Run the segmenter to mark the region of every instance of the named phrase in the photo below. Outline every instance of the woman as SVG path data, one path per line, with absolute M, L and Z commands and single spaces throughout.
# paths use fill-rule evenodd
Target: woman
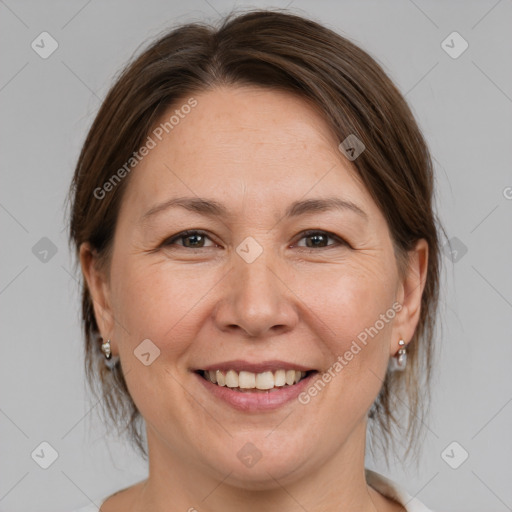
M 118 427 L 126 423 L 133 441 L 149 459 L 148 479 L 101 500 L 101 512 L 198 510 L 423 511 L 428 509 L 393 482 L 363 466 L 369 425 L 386 453 L 393 444 L 391 429 L 402 428 L 400 444 L 408 447 L 406 455 L 417 450 L 422 409 L 430 373 L 439 270 L 438 239 L 432 205 L 433 171 L 426 144 L 404 99 L 376 62 L 353 43 L 312 21 L 284 12 L 256 11 L 226 18 L 218 29 L 196 24 L 179 27 L 155 42 L 125 69 L 107 96 L 91 128 L 78 161 L 72 188 L 71 236 L 84 274 L 83 315 L 88 377 L 100 388 L 106 409 Z

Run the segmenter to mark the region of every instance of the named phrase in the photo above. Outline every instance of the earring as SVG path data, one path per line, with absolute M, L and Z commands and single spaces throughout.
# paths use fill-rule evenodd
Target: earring
M 102 343 L 101 348 L 101 349 L 105 356 L 106 360 L 110 360 L 112 356 L 111 349 L 110 340 L 105 341 L 107 342 Z
M 405 347 L 406 345 L 404 340 L 400 338 L 399 343 L 399 349 L 396 356 L 395 355 L 396 359 L 395 369 L 399 371 L 401 371 L 405 369 L 407 362 L 407 352 Z

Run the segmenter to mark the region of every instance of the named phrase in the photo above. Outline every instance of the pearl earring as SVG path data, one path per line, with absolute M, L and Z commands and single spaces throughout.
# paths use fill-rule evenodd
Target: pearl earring
M 396 365 L 395 369 L 399 371 L 403 371 L 405 369 L 407 362 L 407 352 L 405 347 L 406 345 L 404 340 L 400 338 L 399 343 L 399 349 L 396 356 Z
M 107 342 L 102 343 L 101 348 L 101 349 L 105 356 L 106 360 L 110 360 L 112 356 L 110 341 L 110 340 L 105 341 Z

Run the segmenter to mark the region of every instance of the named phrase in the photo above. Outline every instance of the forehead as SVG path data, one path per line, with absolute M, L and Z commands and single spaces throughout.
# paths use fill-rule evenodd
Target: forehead
M 348 198 L 368 195 L 351 165 L 339 152 L 337 140 L 322 116 L 313 106 L 301 98 L 285 92 L 245 86 L 241 87 L 223 87 L 191 95 L 196 105 L 192 108 L 184 108 L 190 101 L 190 97 L 185 97 L 169 108 L 153 128 L 152 133 L 160 127 L 161 141 L 155 138 L 156 144 L 137 166 L 131 177 L 127 193 L 131 200 L 137 200 L 146 206 L 180 195 L 215 196 L 236 202 L 236 198 L 253 199 L 259 206 L 264 201 L 281 201 L 288 196 L 293 200 L 312 192 L 327 194 L 341 193 Z
M 183 135 L 196 135 L 188 140 L 193 144 L 195 140 L 229 143 L 231 141 L 247 141 L 253 139 L 256 143 L 267 144 L 271 146 L 304 142 L 314 144 L 321 140 L 331 146 L 335 141 L 318 109 L 305 99 L 287 92 L 254 87 L 242 86 L 244 87 L 220 87 L 194 96 L 197 104 L 188 120 L 184 118 L 179 128 Z

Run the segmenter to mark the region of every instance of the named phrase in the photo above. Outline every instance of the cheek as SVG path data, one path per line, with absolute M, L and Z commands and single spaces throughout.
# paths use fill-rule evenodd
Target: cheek
M 115 313 L 120 322 L 118 332 L 123 341 L 128 343 L 131 349 L 145 339 L 149 339 L 161 350 L 163 354 L 176 357 L 187 348 L 200 326 L 201 301 L 220 279 L 218 272 L 198 265 L 174 267 L 164 260 L 154 260 L 148 264 L 142 256 L 118 262 L 115 273 L 112 278 L 115 283 L 114 294 Z
M 337 355 L 350 348 L 352 340 L 358 340 L 362 343 L 366 340 L 386 338 L 389 333 L 395 313 L 392 307 L 394 302 L 396 283 L 393 267 L 387 267 L 372 261 L 373 265 L 349 264 L 335 268 L 331 272 L 320 271 L 304 280 L 302 296 L 309 297 L 306 301 L 324 325 L 327 338 L 331 340 L 331 348 Z
M 319 377 L 324 382 L 311 386 L 301 397 L 302 403 L 319 418 L 329 417 L 328 425 L 333 438 L 338 440 L 340 429 L 347 432 L 362 419 L 378 394 L 384 380 L 389 358 L 389 341 L 396 312 L 394 305 L 395 275 L 392 265 L 386 270 L 384 265 L 359 265 L 346 263 L 343 268 L 334 269 L 331 273 L 321 272 L 304 280 L 304 289 L 301 296 L 308 297 L 307 305 L 315 313 L 316 321 L 323 342 L 329 349 L 328 363 Z
M 198 406 L 188 393 L 183 393 L 184 362 L 201 325 L 198 315 L 201 309 L 201 299 L 217 280 L 197 279 L 198 274 L 208 277 L 207 273 L 191 268 L 185 272 L 181 269 L 170 269 L 166 262 L 147 264 L 143 256 L 119 261 L 112 274 L 113 292 L 113 302 L 116 307 L 116 328 L 118 344 L 128 389 L 141 414 L 153 424 L 165 424 L 171 435 L 181 436 L 179 416 L 180 411 L 191 410 L 201 418 L 201 413 Z M 147 358 L 148 366 L 144 363 L 143 353 L 150 353 Z M 166 390 L 156 394 L 155 390 Z M 174 421 L 169 422 L 169 414 Z

